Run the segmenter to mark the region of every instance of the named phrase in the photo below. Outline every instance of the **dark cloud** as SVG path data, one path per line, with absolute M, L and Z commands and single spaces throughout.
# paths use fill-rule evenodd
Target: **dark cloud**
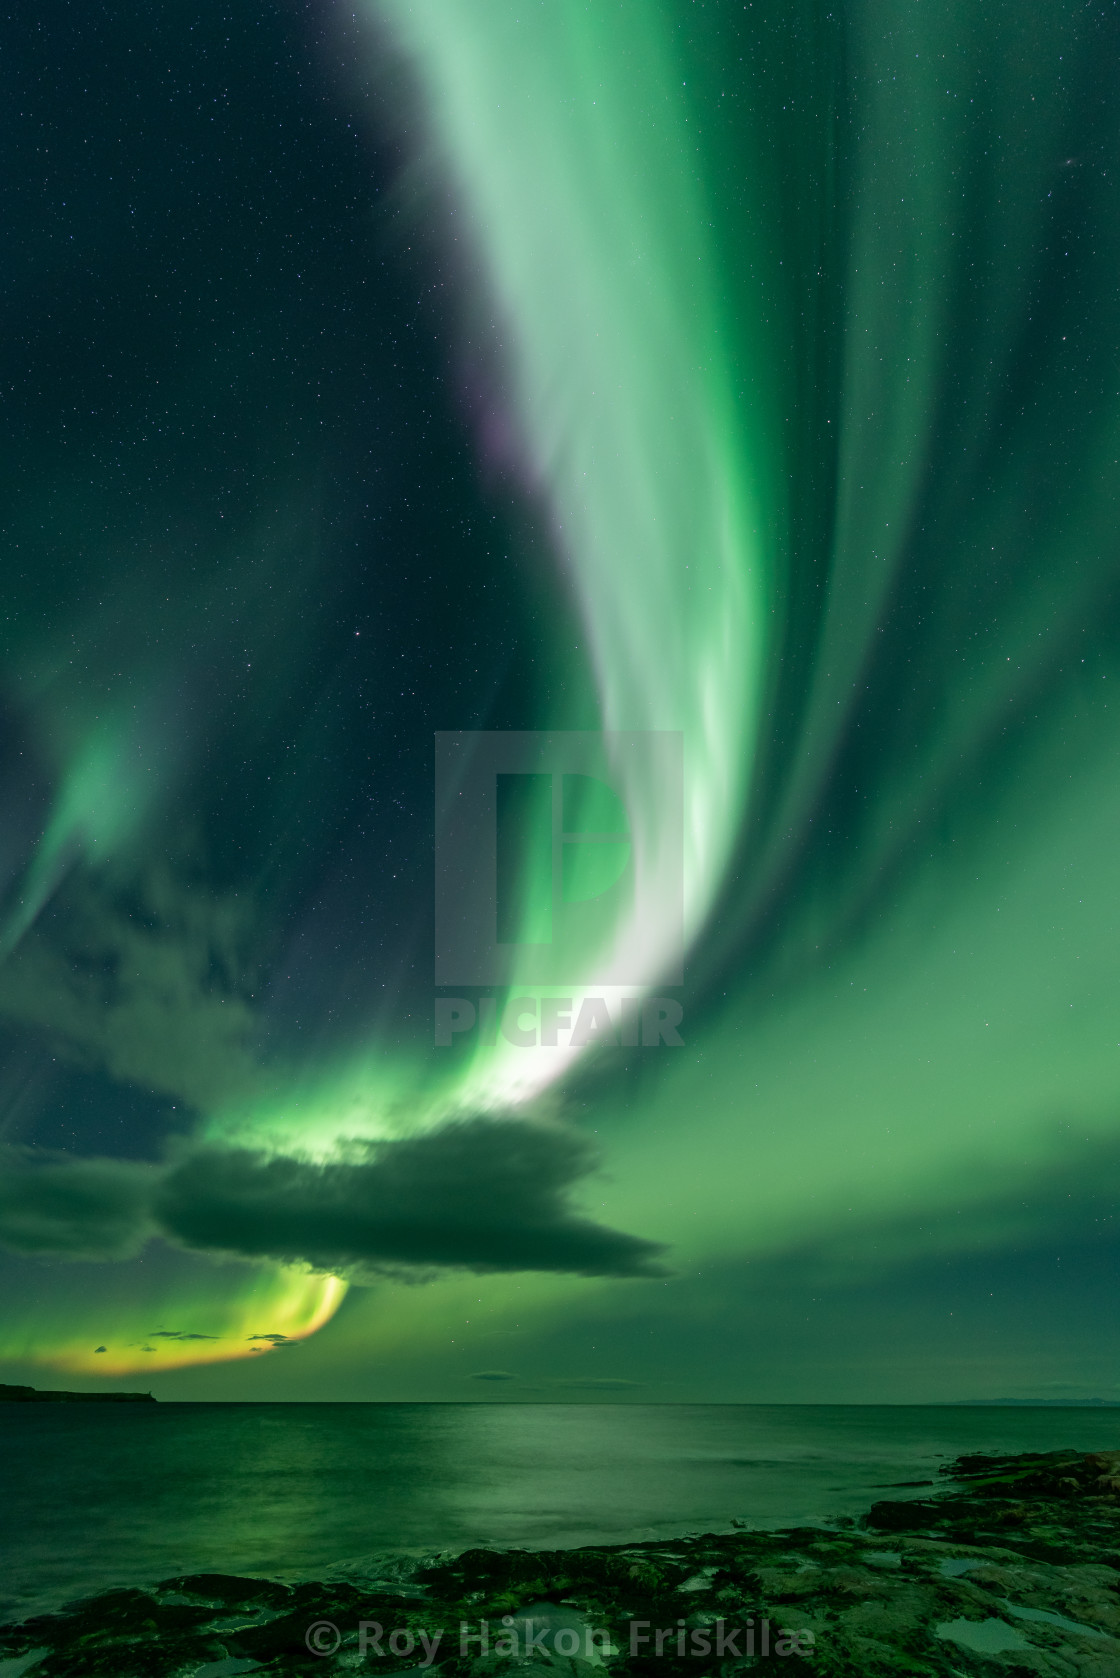
M 493 1382 L 517 1381 L 521 1378 L 513 1373 L 502 1371 L 484 1371 L 470 1374 L 469 1379 Z
M 200 1333 L 184 1331 L 172 1331 L 160 1330 L 158 1331 L 150 1331 L 150 1338 L 162 1338 L 179 1341 L 212 1341 L 222 1337 Z
M 36 1154 L 29 1150 L 10 1148 L 0 1151 L 0 1245 L 18 1253 L 79 1259 L 122 1259 L 135 1255 L 154 1231 L 146 1213 L 155 1175 L 152 1168 L 119 1161 L 70 1159 L 64 1156 Z
M 643 1383 L 619 1378 L 607 1378 L 588 1377 L 582 1378 L 559 1379 L 549 1384 L 560 1388 L 608 1391 L 630 1389 L 643 1385 Z
M 38 1160 L 11 1150 L 0 1161 L 0 1243 L 20 1252 L 80 1258 L 128 1257 L 156 1233 L 186 1248 L 247 1259 L 269 1259 L 352 1276 L 389 1272 L 418 1274 L 448 1267 L 483 1272 L 528 1270 L 619 1277 L 659 1276 L 661 1245 L 596 1224 L 578 1214 L 568 1202 L 571 1188 L 595 1168 L 594 1152 L 588 1140 L 554 1125 L 475 1119 L 409 1140 L 354 1146 L 346 1159 L 321 1164 L 244 1149 L 201 1147 L 163 1170 L 116 1161 Z M 206 1335 L 160 1330 L 160 1339 L 209 1339 Z
M 208 1148 L 192 1154 L 162 1182 L 152 1210 L 160 1228 L 185 1247 L 308 1264 L 320 1270 L 351 1272 L 452 1266 L 480 1272 L 529 1270 L 617 1276 L 658 1275 L 659 1245 L 599 1225 L 577 1215 L 568 1204 L 567 1192 L 595 1163 L 587 1140 L 557 1127 L 524 1123 L 472 1120 L 416 1138 L 368 1146 L 346 1161 L 317 1164 L 241 1150 Z
M 185 880 L 164 864 L 143 870 L 123 892 L 120 876 L 110 872 L 70 878 L 61 896 L 60 913 L 41 918 L 10 959 L 0 966 L 0 1016 L 23 1027 L 47 1031 L 58 1052 L 80 1065 L 96 1064 L 122 1083 L 170 1094 L 204 1110 L 254 1074 L 246 1044 L 254 1024 L 246 993 L 253 981 L 247 951 L 253 940 L 252 912 L 244 897 L 212 897 L 196 879 Z
M 108 1349 L 104 1346 L 100 1346 L 94 1349 L 96 1354 L 106 1353 Z

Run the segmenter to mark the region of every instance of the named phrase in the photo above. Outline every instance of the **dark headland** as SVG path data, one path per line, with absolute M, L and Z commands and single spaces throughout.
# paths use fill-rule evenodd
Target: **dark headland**
M 780 1531 L 737 1530 L 652 1542 L 549 1551 L 477 1549 L 418 1560 L 393 1559 L 332 1581 L 289 1583 L 202 1573 L 104 1595 L 0 1631 L 0 1664 L 35 1678 L 154 1678 L 158 1675 L 240 1673 L 311 1675 L 432 1673 L 433 1678 L 605 1678 L 762 1678 L 780 1673 L 827 1678 L 1117 1678 L 1120 1673 L 1120 1452 L 1088 1454 L 1069 1451 L 1000 1458 L 961 1457 L 919 1496 L 876 1503 L 861 1520 Z M 588 1627 L 598 1632 L 587 1660 Z
M 65 1403 L 110 1403 L 131 1402 L 153 1403 L 157 1402 L 151 1393 L 127 1392 L 74 1392 L 59 1390 L 40 1391 L 29 1386 L 0 1384 L 0 1402 Z

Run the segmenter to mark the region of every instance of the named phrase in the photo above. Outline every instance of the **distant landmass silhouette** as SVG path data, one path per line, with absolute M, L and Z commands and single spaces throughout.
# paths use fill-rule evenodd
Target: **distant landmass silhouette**
M 117 1402 L 157 1402 L 151 1393 L 127 1392 L 100 1392 L 40 1391 L 29 1386 L 0 1384 L 0 1402 L 110 1403 Z
M 1086 1399 L 1068 1399 L 1062 1398 L 1040 1399 L 1007 1398 L 991 1399 L 970 1399 L 953 1401 L 956 1406 L 984 1407 L 1053 1407 L 1074 1408 L 1095 1407 L 1120 1407 L 1120 1400 L 1108 1400 L 1098 1397 Z

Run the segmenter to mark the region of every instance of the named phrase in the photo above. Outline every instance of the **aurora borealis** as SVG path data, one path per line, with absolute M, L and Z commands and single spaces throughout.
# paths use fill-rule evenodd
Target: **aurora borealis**
M 1120 35 L 1110 7 L 648 0 L 363 0 L 358 9 L 294 0 L 227 16 L 173 3 L 8 20 L 3 679 L 5 825 L 0 853 L 0 1381 L 144 1374 L 160 1397 L 604 1397 L 810 1401 L 1120 1396 L 1111 1321 L 1120 1161 L 1120 214 Z M 504 1038 L 433 1044 L 433 735 L 469 731 L 679 731 L 684 763 L 684 1048 L 520 1049 Z M 624 789 L 632 844 L 656 856 L 665 814 L 638 757 Z M 665 990 L 666 941 L 623 920 L 599 930 L 642 953 L 637 990 Z

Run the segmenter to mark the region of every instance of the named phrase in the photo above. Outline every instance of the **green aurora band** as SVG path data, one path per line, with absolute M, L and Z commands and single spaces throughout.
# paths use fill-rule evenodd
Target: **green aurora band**
M 768 587 L 758 488 L 768 416 L 734 401 L 731 321 L 725 320 L 710 218 L 689 145 L 688 114 L 667 16 L 651 6 L 636 29 L 632 8 L 614 4 L 524 9 L 501 2 L 487 8 L 421 4 L 378 7 L 416 69 L 433 166 L 447 174 L 469 284 L 481 290 L 473 313 L 496 322 L 522 472 L 545 504 L 560 564 L 574 591 L 590 654 L 600 728 L 681 730 L 688 743 L 685 849 L 685 924 L 691 942 L 709 912 L 741 824 L 757 739 Z M 476 1072 L 474 1100 L 523 1097 L 555 1076 L 559 1056 L 500 1046 Z M 636 848 L 655 849 L 662 825 L 655 786 L 629 785 L 626 794 Z M 654 985 L 663 955 L 647 928 L 637 968 Z
M 1120 1172 L 1120 573 L 1115 506 L 1120 433 L 1115 25 L 1053 0 L 1032 8 L 891 4 L 696 6 L 661 0 L 365 0 L 365 52 L 391 58 L 410 91 L 398 115 L 462 297 L 461 349 L 494 382 L 505 410 L 501 463 L 542 517 L 584 644 L 550 649 L 570 679 L 534 726 L 681 730 L 686 752 L 687 1047 L 635 1080 L 603 1055 L 479 1048 L 445 1061 L 383 1033 L 343 1051 L 233 1063 L 203 1091 L 171 1072 L 162 1086 L 203 1109 L 206 1138 L 329 1159 L 353 1139 L 407 1136 L 470 1110 L 573 1113 L 601 1142 L 610 1177 L 594 1183 L 595 1217 L 670 1243 L 678 1304 L 636 1303 L 632 1280 L 444 1275 L 423 1292 L 391 1280 L 352 1291 L 315 1367 L 332 1381 L 370 1345 L 403 1384 L 426 1381 L 476 1301 L 493 1336 L 584 1320 L 622 1326 L 697 1309 L 687 1277 L 710 1274 L 714 1314 L 734 1319 L 738 1266 L 810 1262 L 815 1276 L 884 1275 L 932 1256 L 993 1252 L 1107 1219 Z M 138 774 L 137 722 L 121 713 L 67 748 L 44 832 L 2 933 L 14 952 L 67 870 L 133 855 L 175 766 Z M 263 1273 L 288 1301 L 293 1334 L 321 1327 L 345 1289 L 294 1273 L 198 1263 L 181 1283 L 248 1334 Z M 7 1357 L 87 1368 L 72 1295 L 43 1288 L 2 1342 Z M 652 788 L 626 788 L 636 843 L 656 846 L 659 814 Z M 167 1368 L 231 1354 L 167 1342 Z M 35 1010 L 0 981 L 0 1005 L 19 1019 Z M 158 1083 L 147 1066 L 117 1062 L 116 1075 Z M 645 973 L 654 988 L 664 953 L 651 943 Z

